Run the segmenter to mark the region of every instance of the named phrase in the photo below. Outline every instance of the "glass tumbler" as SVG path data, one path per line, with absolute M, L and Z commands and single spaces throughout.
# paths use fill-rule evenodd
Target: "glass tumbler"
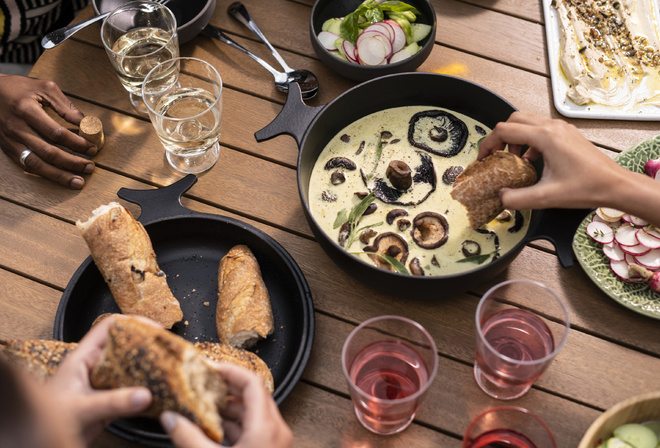
M 141 98 L 143 81 L 151 69 L 162 62 L 179 56 L 179 50 L 176 19 L 170 9 L 156 2 L 150 1 L 132 1 L 117 7 L 103 22 L 101 29 L 101 38 L 111 63 L 117 74 L 123 86 L 129 93 L 132 106 L 139 112 L 146 116 L 147 112 Z
M 463 448 L 487 448 L 492 447 L 527 448 L 556 448 L 556 443 L 553 435 L 547 425 L 538 417 L 526 409 L 519 407 L 503 406 L 490 409 L 482 413 L 473 420 L 467 429 L 463 439 Z
M 382 316 L 367 320 L 353 330 L 345 342 L 342 352 L 342 365 L 357 417 L 364 427 L 377 434 L 388 435 L 400 432 L 409 426 L 426 393 L 436 374 L 438 364 L 436 346 L 431 336 L 421 325 L 407 318 L 396 316 Z
M 476 313 L 476 361 L 474 365 L 474 376 L 481 389 L 492 397 L 504 400 L 515 399 L 526 393 L 547 368 L 563 346 L 567 338 L 569 329 L 569 317 L 567 309 L 561 299 L 548 287 L 537 282 L 526 280 L 509 280 L 494 286 L 484 294 L 478 305 Z M 515 301 L 522 302 L 536 311 L 523 309 L 509 304 Z
M 201 173 L 213 167 L 219 156 L 219 138 L 221 133 L 222 115 L 222 95 L 223 87 L 222 80 L 216 69 L 207 62 L 193 58 L 176 58 L 161 63 L 152 69 L 146 77 L 142 88 L 143 97 L 149 116 L 158 136 L 166 150 L 166 158 L 173 168 L 184 173 Z

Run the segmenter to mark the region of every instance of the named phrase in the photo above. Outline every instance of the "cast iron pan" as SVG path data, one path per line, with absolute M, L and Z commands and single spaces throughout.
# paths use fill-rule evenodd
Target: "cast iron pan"
M 117 196 L 142 206 L 142 213 L 139 219 L 144 225 L 152 241 L 160 267 L 167 275 L 168 284 L 181 304 L 187 326 L 183 322 L 175 324 L 172 331 L 190 341 L 218 341 L 215 319 L 217 296 L 217 273 L 220 260 L 235 244 L 245 244 L 253 251 L 259 263 L 272 303 L 275 327 L 274 334 L 260 343 L 253 349 L 271 369 L 275 384 L 274 399 L 279 404 L 286 398 L 298 381 L 309 358 L 314 334 L 314 319 L 312 297 L 302 272 L 291 256 L 272 238 L 251 226 L 231 218 L 195 212 L 183 207 L 180 202 L 180 196 L 196 182 L 195 175 L 189 175 L 176 183 L 161 189 L 144 191 L 121 189 Z M 120 312 L 105 282 L 90 256 L 77 270 L 64 291 L 55 319 L 54 334 L 55 339 L 71 342 L 80 340 L 89 329 L 94 319 L 102 313 Z M 132 441 L 158 447 L 170 447 L 169 439 L 156 421 L 145 419 L 122 419 L 111 424 L 108 429 L 113 433 Z
M 573 263 L 571 243 L 574 233 L 587 211 L 581 210 L 554 209 L 533 211 L 528 232 L 519 244 L 496 260 L 467 272 L 453 275 L 426 277 L 404 275 L 377 268 L 349 254 L 334 241 L 328 238 L 311 215 L 307 198 L 311 173 L 318 156 L 331 138 L 349 124 L 367 115 L 384 109 L 414 105 L 436 106 L 459 112 L 479 121 L 492 129 L 498 122 L 506 120 L 516 109 L 500 96 L 478 85 L 456 77 L 429 73 L 414 72 L 388 75 L 363 83 L 345 92 L 327 105 L 311 107 L 303 103 L 298 85 L 292 83 L 284 107 L 276 118 L 263 129 L 254 133 L 258 142 L 283 134 L 291 135 L 296 141 L 300 150 L 298 161 L 298 187 L 306 217 L 317 240 L 332 259 L 348 273 L 364 283 L 384 292 L 401 296 L 413 296 L 419 298 L 442 298 L 462 293 L 494 277 L 505 269 L 531 240 L 546 239 L 554 243 L 561 265 L 568 268 Z M 535 165 L 540 177 L 542 170 L 542 163 Z
M 166 6 L 171 10 L 175 17 L 177 22 L 177 31 L 179 44 L 185 43 L 197 36 L 208 23 L 214 12 L 216 5 L 216 0 L 171 0 Z M 96 14 L 108 12 L 113 10 L 125 3 L 132 0 L 92 0 L 93 8 Z

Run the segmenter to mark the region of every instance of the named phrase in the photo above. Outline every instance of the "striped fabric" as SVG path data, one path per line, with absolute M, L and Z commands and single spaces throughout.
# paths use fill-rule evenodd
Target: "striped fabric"
M 0 0 L 0 62 L 23 63 L 34 63 L 43 50 L 40 45 L 41 37 L 51 30 L 67 25 L 80 10 L 85 7 L 89 0 Z

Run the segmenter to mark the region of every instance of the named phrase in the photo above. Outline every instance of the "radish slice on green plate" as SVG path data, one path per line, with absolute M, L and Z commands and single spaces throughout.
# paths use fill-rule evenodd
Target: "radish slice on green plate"
M 606 244 L 603 245 L 603 252 L 610 260 L 615 261 L 624 261 L 625 257 L 625 254 L 617 243 L 613 241 L 612 243 Z
M 651 251 L 651 249 L 647 247 L 640 244 L 638 244 L 634 246 L 620 246 L 621 249 L 624 253 L 629 254 L 635 256 L 642 255 L 646 254 Z
M 602 244 L 608 244 L 613 242 L 615 237 L 614 234 L 614 230 L 608 225 L 602 222 L 592 221 L 587 225 L 586 230 L 587 234 L 593 239 L 598 242 Z
M 637 279 L 631 279 L 629 275 L 629 264 L 625 261 L 610 261 L 610 267 L 616 276 L 622 280 L 629 283 L 637 282 Z
M 660 249 L 654 249 L 643 255 L 635 256 L 635 261 L 639 264 L 651 270 L 656 270 L 660 269 Z
M 636 236 L 637 228 L 631 225 L 624 225 L 617 228 L 614 234 L 614 239 L 622 246 L 635 246 L 639 244 Z
M 660 249 L 660 239 L 657 238 L 650 235 L 645 228 L 637 229 L 636 237 L 639 243 L 651 249 Z

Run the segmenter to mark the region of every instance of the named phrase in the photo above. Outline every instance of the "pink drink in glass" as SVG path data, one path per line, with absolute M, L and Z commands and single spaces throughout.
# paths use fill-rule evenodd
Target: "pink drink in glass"
M 357 327 L 351 334 L 345 343 L 342 355 L 342 362 L 358 419 L 367 429 L 379 434 L 392 434 L 402 431 L 411 423 L 424 395 L 437 371 L 437 357 L 435 345 L 429 335 L 422 327 L 410 320 L 395 316 L 384 316 L 369 320 Z
M 546 287 L 535 282 L 520 280 L 515 280 L 502 283 L 494 287 L 485 294 L 478 307 L 476 320 L 477 326 L 476 361 L 474 368 L 475 377 L 479 386 L 488 394 L 498 399 L 511 399 L 519 397 L 528 391 L 531 386 L 543 373 L 565 342 L 568 332 L 568 314 L 563 304 L 555 294 Z M 553 316 L 554 323 L 538 313 L 521 309 L 506 303 L 519 300 L 529 306 L 542 311 L 544 315 Z
M 462 448 L 556 448 L 556 442 L 549 428 L 541 419 L 524 408 L 508 406 L 502 406 L 487 410 L 479 415 L 471 422 L 466 431 L 463 440 Z

